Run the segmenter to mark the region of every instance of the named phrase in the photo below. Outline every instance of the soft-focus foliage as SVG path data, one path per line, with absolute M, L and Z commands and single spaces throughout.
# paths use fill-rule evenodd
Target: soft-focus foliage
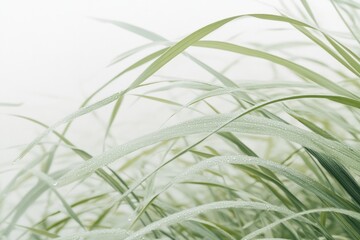
M 177 41 L 171 41 L 155 33 L 126 23 L 100 19 L 148 39 L 149 43 L 119 55 L 113 62 L 115 66 L 129 59 L 134 59 L 132 64 L 125 66 L 120 65 L 118 74 L 98 89 L 83 102 L 79 110 L 67 116 L 50 126 L 30 116 L 12 115 L 43 129 L 43 133 L 22 149 L 17 160 L 24 166 L 0 193 L 0 234 L 5 239 L 263 239 L 360 239 L 360 188 L 359 184 L 360 162 L 360 28 L 360 3 L 350 0 L 329 0 L 344 28 L 344 33 L 332 32 L 322 28 L 309 0 L 295 1 L 284 1 L 284 9 L 289 6 L 288 11 L 271 14 L 251 14 L 235 16 L 212 23 Z M 269 40 L 243 42 L 238 35 L 242 30 L 234 26 L 232 39 L 224 40 L 211 37 L 213 32 L 250 19 L 266 26 L 273 35 L 293 34 L 296 39 L 273 42 Z M 162 107 L 150 114 L 139 115 L 138 124 L 158 122 L 153 131 L 140 136 L 124 136 L 117 128 L 123 115 L 130 114 L 131 109 L 121 110 L 127 99 L 137 99 L 134 108 L 149 101 Z M 93 150 L 81 147 L 81 141 L 70 139 L 76 128 L 75 122 L 86 116 L 96 118 L 100 115 L 107 120 L 102 132 L 82 138 L 95 138 L 103 151 L 92 156 Z M 189 79 L 181 76 L 157 74 L 165 67 L 181 57 L 211 77 Z M 119 89 L 113 85 L 135 70 L 140 72 L 127 87 Z M 252 64 L 252 77 L 243 77 L 244 68 Z M 220 69 L 210 63 L 231 59 Z M 102 99 L 99 95 L 109 89 L 114 94 Z M 16 105 L 8 103 L 0 103 L 0 107 Z M 177 67 L 187 72 L 186 65 Z M 157 117 L 166 113 L 166 120 Z

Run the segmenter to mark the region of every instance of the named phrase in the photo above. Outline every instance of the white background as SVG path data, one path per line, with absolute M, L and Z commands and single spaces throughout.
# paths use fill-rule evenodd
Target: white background
M 172 40 L 176 40 L 209 23 L 227 17 L 247 13 L 275 13 L 275 7 L 282 9 L 278 1 L 230 0 L 184 0 L 180 1 L 158 0 L 147 1 L 143 0 L 96 0 L 65 0 L 61 1 L 47 0 L 0 0 L 0 102 L 22 103 L 22 106 L 16 108 L 0 107 L 0 148 L 10 147 L 19 144 L 26 144 L 41 131 L 32 124 L 6 116 L 7 113 L 18 113 L 38 119 L 48 124 L 52 123 L 77 109 L 86 96 L 121 69 L 106 68 L 107 64 L 118 54 L 147 42 L 146 40 L 110 24 L 106 24 L 95 21 L 92 17 L 123 21 L 140 26 L 160 34 Z M 325 28 L 337 29 L 339 22 L 328 0 L 312 1 L 312 5 L 320 18 L 320 24 Z M 299 5 L 301 1 L 291 1 Z M 243 26 L 248 29 L 256 26 Z M 0 151 L 3 157 L 6 151 Z

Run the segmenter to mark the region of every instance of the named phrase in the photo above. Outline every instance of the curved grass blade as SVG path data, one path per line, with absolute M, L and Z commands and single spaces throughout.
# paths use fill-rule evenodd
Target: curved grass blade
M 293 62 L 289 61 L 285 59 L 271 54 L 257 50 L 248 48 L 233 44 L 224 42 L 214 41 L 200 41 L 194 44 L 194 46 L 217 49 L 241 54 L 245 55 L 259 58 L 271 61 L 271 62 L 276 63 L 285 67 L 323 87 L 329 90 L 334 93 L 355 99 L 360 99 L 357 95 L 352 93 L 317 73 L 311 70 Z
M 321 98 L 350 105 L 351 106 L 360 107 L 359 102 L 356 100 L 344 97 L 331 95 L 296 95 L 267 101 L 254 106 L 243 112 L 232 116 L 231 118 L 224 122 L 225 118 L 221 115 L 219 115 L 213 119 L 209 118 L 200 118 L 199 122 L 205 119 L 207 127 L 201 126 L 195 120 L 182 124 L 177 125 L 171 128 L 164 129 L 152 134 L 141 137 L 141 138 L 109 150 L 98 156 L 91 159 L 78 168 L 74 169 L 60 178 L 57 182 L 58 186 L 65 185 L 89 175 L 97 169 L 106 165 L 131 152 L 146 146 L 152 145 L 157 142 L 191 134 L 203 132 L 209 132 L 206 137 L 196 143 L 196 145 L 204 140 L 209 136 L 222 129 L 223 129 L 227 132 L 226 126 L 247 114 L 270 104 L 291 100 L 309 98 Z M 335 158 L 346 165 L 356 170 L 360 171 L 360 167 L 356 158 L 351 158 L 355 154 L 347 147 L 340 147 L 346 149 L 342 154 L 344 158 Z M 338 151 L 330 150 L 327 144 L 322 144 L 322 142 L 331 142 L 331 141 L 324 139 L 316 143 L 311 139 L 320 137 L 315 134 L 310 140 L 312 144 L 303 140 L 303 146 L 307 146 L 313 149 L 318 149 L 322 152 L 326 151 L 335 155 L 339 155 Z M 244 131 L 246 129 L 236 129 L 230 128 L 233 132 Z M 282 124 L 274 120 L 274 124 Z M 167 161 L 161 167 L 165 165 L 172 160 Z M 192 128 L 192 124 L 196 125 L 195 129 Z M 188 149 L 192 148 L 195 145 L 191 145 Z M 288 141 L 289 137 L 284 136 Z M 264 127 L 266 127 L 264 118 Z M 331 143 L 336 144 L 342 145 L 339 143 Z M 319 143 L 322 147 L 317 146 Z M 219 119 L 214 122 L 217 117 Z M 290 126 L 283 124 L 289 128 Z M 345 158 L 345 151 L 347 156 Z M 184 151 L 182 154 L 188 150 Z

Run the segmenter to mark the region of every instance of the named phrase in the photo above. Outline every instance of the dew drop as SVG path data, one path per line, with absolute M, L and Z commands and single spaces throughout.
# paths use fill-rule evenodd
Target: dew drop
M 267 212 L 271 210 L 271 206 L 267 205 L 266 204 L 266 208 L 265 206 Z

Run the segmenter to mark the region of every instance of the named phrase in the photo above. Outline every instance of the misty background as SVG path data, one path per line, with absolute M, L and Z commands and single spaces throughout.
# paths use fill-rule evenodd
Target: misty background
M 223 18 L 248 13 L 278 13 L 278 11 L 291 12 L 296 15 L 295 6 L 285 9 L 280 1 L 229 0 L 219 1 L 197 0 L 169 1 L 163 0 L 143 1 L 145 0 L 125 1 L 112 0 L 100 1 L 91 0 L 62 1 L 36 0 L 32 1 L 20 0 L 1 0 L 0 5 L 0 103 L 20 103 L 17 107 L 0 106 L 0 152 L 2 171 L 11 174 L 18 166 L 11 164 L 21 149 L 35 137 L 42 132 L 42 128 L 22 119 L 12 117 L 7 114 L 19 114 L 31 117 L 50 125 L 76 110 L 85 98 L 135 60 L 131 58 L 119 64 L 108 66 L 116 56 L 128 50 L 150 42 L 144 38 L 113 25 L 98 21 L 96 19 L 118 20 L 139 26 L 159 34 L 171 40 L 178 40 L 203 26 Z M 128 101 L 124 108 L 127 112 L 126 117 L 120 114 L 119 121 L 113 126 L 121 136 L 122 142 L 159 128 L 167 119 L 170 111 L 165 110 L 162 105 L 147 101 L 136 108 L 136 98 Z M 300 35 L 294 31 L 266 31 L 268 26 L 263 22 L 253 19 L 247 19 L 231 23 L 206 37 L 206 39 L 228 40 L 236 35 L 234 41 L 245 45 L 256 42 L 261 44 L 279 43 Z M 93 154 L 99 154 L 103 149 L 98 146 L 102 139 L 97 137 L 99 131 L 104 131 L 111 107 L 100 111 L 99 115 L 90 117 L 86 116 L 76 120 L 69 138 L 86 149 L 91 149 Z M 166 76 L 190 78 L 213 78 L 183 57 L 179 56 L 156 74 L 160 78 Z M 243 63 L 227 75 L 238 81 L 244 78 L 250 79 L 271 80 L 271 70 L 261 66 L 265 62 L 251 61 Z M 344 29 L 328 0 L 311 1 L 314 10 L 320 20 L 319 24 L 324 30 L 338 31 Z M 189 49 L 189 51 L 213 67 L 219 70 L 234 60 L 236 56 L 228 54 Z M 108 96 L 126 86 L 139 75 L 140 71 L 136 70 L 118 80 L 102 92 L 95 100 Z M 1 185 L 5 184 L 7 174 L 1 174 Z M 332 59 L 323 59 L 330 64 Z M 301 51 L 300 47 L 294 51 Z

